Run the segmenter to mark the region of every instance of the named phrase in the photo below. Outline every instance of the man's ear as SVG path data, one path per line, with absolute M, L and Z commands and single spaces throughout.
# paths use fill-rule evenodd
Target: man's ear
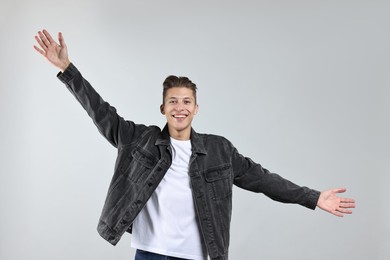
M 198 104 L 196 104 L 196 108 L 194 114 L 195 116 L 198 112 L 199 108 Z
M 165 114 L 164 104 L 161 104 L 160 107 L 160 111 L 162 115 L 166 115 Z

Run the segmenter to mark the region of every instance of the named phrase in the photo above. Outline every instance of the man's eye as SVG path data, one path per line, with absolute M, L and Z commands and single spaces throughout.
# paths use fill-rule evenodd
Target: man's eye
M 172 100 L 168 102 L 171 104 L 173 104 L 177 101 Z

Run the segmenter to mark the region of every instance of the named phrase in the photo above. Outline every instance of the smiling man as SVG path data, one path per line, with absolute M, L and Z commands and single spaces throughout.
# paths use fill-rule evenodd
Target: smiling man
M 84 108 L 102 134 L 119 151 L 114 173 L 98 225 L 98 234 L 115 246 L 126 231 L 132 233 L 132 247 L 137 249 L 135 260 L 182 259 L 228 259 L 232 205 L 232 184 L 247 190 L 262 193 L 279 202 L 299 204 L 311 209 L 318 207 L 339 217 L 351 213 L 356 204 L 353 199 L 337 197 L 338 193 L 345 192 L 344 188 L 328 190 L 321 192 L 297 185 L 267 170 L 247 157 L 242 156 L 226 138 L 214 135 L 196 133 L 192 126 L 192 121 L 198 110 L 196 95 L 196 85 L 186 77 L 169 76 L 163 83 L 163 102 L 159 109 L 168 121 L 162 130 L 156 126 L 147 126 L 123 119 L 117 114 L 116 109 L 102 98 L 69 60 L 66 44 L 61 33 L 58 34 L 59 44 L 55 42 L 49 33 L 43 29 L 35 37 L 39 46 L 33 47 L 62 72 L 57 75 Z
M 198 107 L 196 99 L 196 85 L 189 80 L 188 78 L 184 77 L 169 76 L 163 83 L 163 103 L 160 107 L 161 113 L 166 116 L 169 133 L 171 137 L 180 140 L 189 140 L 190 136 L 192 120 L 198 111 Z

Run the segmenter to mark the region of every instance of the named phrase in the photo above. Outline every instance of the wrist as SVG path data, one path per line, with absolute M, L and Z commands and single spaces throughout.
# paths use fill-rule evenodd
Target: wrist
M 71 62 L 68 60 L 67 59 L 64 63 L 59 66 L 59 67 L 62 73 L 63 72 L 69 67 L 69 66 Z

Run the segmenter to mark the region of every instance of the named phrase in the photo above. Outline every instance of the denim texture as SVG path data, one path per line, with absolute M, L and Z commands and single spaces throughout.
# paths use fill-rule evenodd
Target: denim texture
M 162 130 L 156 126 L 147 126 L 123 119 L 117 113 L 115 108 L 105 101 L 82 76 L 72 63 L 64 72 L 57 75 L 81 104 L 93 121 L 100 132 L 118 151 L 114 172 L 109 188 L 98 225 L 98 232 L 106 240 L 113 245 L 117 244 L 123 234 L 127 231 L 131 233 L 131 226 L 133 221 L 154 191 L 171 165 L 171 155 L 170 140 L 167 125 Z M 206 134 L 198 134 L 192 129 L 191 134 L 192 154 L 190 159 L 189 176 L 197 215 L 202 236 L 210 258 L 223 260 L 228 258 L 232 204 L 232 184 L 247 190 L 264 194 L 274 200 L 285 203 L 296 203 L 311 209 L 315 209 L 320 192 L 304 187 L 299 186 L 269 171 L 249 158 L 242 156 L 232 144 L 224 137 Z
M 162 255 L 150 252 L 137 249 L 136 251 L 135 260 L 185 260 L 187 259 Z

